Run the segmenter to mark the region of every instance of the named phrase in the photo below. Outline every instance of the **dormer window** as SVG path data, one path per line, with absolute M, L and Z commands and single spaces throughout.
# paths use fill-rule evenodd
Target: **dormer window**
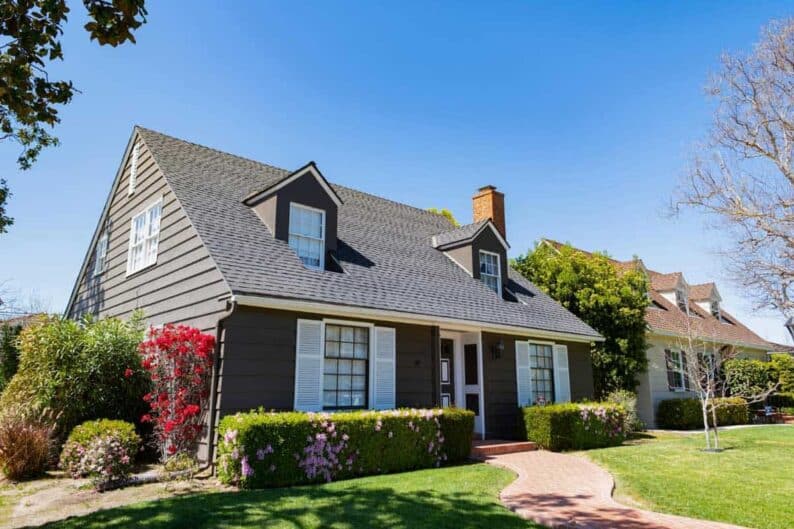
M 722 320 L 721 316 L 721 312 L 719 302 L 715 301 L 711 301 L 711 314 L 718 320 Z
M 689 313 L 688 301 L 686 293 L 683 289 L 676 290 L 676 301 L 679 308 L 682 312 Z
M 500 293 L 501 289 L 500 258 L 498 254 L 482 250 L 479 250 L 479 260 L 480 278 L 482 282 L 496 293 Z
M 289 233 L 288 242 L 306 267 L 320 270 L 324 269 L 325 243 L 325 211 L 295 203 L 290 203 L 289 220 Z

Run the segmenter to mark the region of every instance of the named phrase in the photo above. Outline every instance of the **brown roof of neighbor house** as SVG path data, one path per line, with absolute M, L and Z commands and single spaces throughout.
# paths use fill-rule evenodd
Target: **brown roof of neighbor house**
M 643 266 L 648 275 L 650 285 L 649 296 L 652 302 L 646 311 L 646 320 L 651 330 L 667 334 L 686 335 L 689 327 L 696 336 L 722 343 L 740 344 L 767 350 L 774 350 L 774 345 L 760 337 L 721 307 L 719 320 L 710 311 L 702 309 L 696 302 L 710 298 L 717 286 L 712 282 L 689 286 L 688 290 L 689 304 L 689 315 L 681 310 L 676 304 L 671 302 L 660 293 L 674 290 L 683 278 L 682 272 L 662 273 L 648 269 Z M 643 262 L 639 259 L 631 261 L 609 260 L 620 270 L 624 270 L 630 265 Z M 543 240 L 558 250 L 563 245 L 557 241 Z M 591 252 L 574 248 L 591 256 Z
M 0 319 L 0 326 L 7 325 L 12 327 L 16 326 L 20 326 L 25 327 L 29 325 L 35 320 L 39 318 L 46 317 L 46 313 L 34 313 L 30 314 L 26 314 L 9 318 L 4 319 Z

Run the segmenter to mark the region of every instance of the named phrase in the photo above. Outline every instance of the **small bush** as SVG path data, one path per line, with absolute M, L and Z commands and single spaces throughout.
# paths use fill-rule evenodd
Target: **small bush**
M 218 475 L 222 482 L 246 488 L 263 488 L 342 479 L 371 474 L 382 474 L 431 467 L 465 460 L 470 452 L 474 415 L 471 411 L 452 409 L 402 410 L 325 413 L 277 412 L 267 413 L 262 411 L 237 414 L 223 418 L 219 426 Z
M 15 481 L 36 476 L 44 473 L 48 466 L 54 443 L 53 438 L 55 428 L 52 416 L 46 410 L 36 415 L 32 415 L 19 408 L 5 410 L 0 421 L 0 469 L 7 478 Z
M 94 421 L 89 421 L 75 427 L 70 434 L 63 448 L 60 458 L 60 466 L 74 478 L 89 477 L 89 472 L 82 461 L 85 454 L 89 452 L 92 445 L 97 439 L 110 438 L 117 440 L 125 450 L 127 455 L 133 460 L 139 449 L 141 441 L 136 432 L 133 424 L 118 420 L 101 419 Z
M 785 393 L 794 393 L 794 356 L 787 354 L 774 354 L 770 360 L 778 372 L 780 385 L 778 391 Z
M 143 334 L 140 321 L 134 317 L 130 322 L 113 319 L 76 321 L 54 317 L 41 319 L 23 330 L 18 339 L 20 354 L 19 368 L 0 398 L 0 409 L 16 406 L 35 411 L 49 409 L 58 415 L 59 435 L 62 439 L 76 425 L 87 420 L 105 417 L 133 421 L 138 420 L 146 407 L 142 399 L 149 386 L 148 374 L 141 367 L 137 348 Z
M 624 431 L 628 433 L 643 430 L 645 426 L 642 421 L 638 418 L 637 409 L 637 396 L 634 392 L 626 390 L 617 390 L 607 394 L 606 401 L 620 406 L 625 410 L 626 414 L 624 427 Z
M 767 404 L 771 406 L 780 408 L 789 407 L 794 407 L 794 392 L 788 393 L 781 393 L 783 392 L 769 396 L 767 399 Z
M 611 403 L 588 403 L 584 404 L 565 403 L 542 406 L 532 406 L 523 408 L 523 418 L 527 440 L 537 443 L 540 447 L 555 451 L 574 449 L 586 449 L 620 445 L 625 440 L 626 434 L 624 427 L 626 420 L 626 413 L 622 406 Z
M 693 398 L 684 398 L 682 399 L 670 399 L 661 401 L 658 406 L 656 418 L 657 424 L 661 428 L 680 430 L 687 430 L 703 428 L 702 410 L 700 400 Z M 749 409 L 745 400 L 737 397 L 714 399 L 720 404 L 717 408 L 717 416 L 718 426 L 745 424 L 749 423 Z M 713 426 L 710 411 L 709 413 L 709 424 Z
M 127 481 L 131 472 L 133 463 L 133 457 L 120 439 L 112 435 L 107 435 L 93 438 L 86 447 L 75 467 L 75 474 L 88 477 L 97 490 L 101 490 L 110 483 Z

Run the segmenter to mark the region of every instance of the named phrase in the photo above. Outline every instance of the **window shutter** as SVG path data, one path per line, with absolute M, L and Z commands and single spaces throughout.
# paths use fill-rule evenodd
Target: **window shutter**
M 532 405 L 533 401 L 530 364 L 529 355 L 529 344 L 525 341 L 515 341 L 516 365 L 518 406 L 521 407 Z
M 568 351 L 566 345 L 556 344 L 553 347 L 553 355 L 554 371 L 553 371 L 555 391 L 555 402 L 570 402 L 571 398 L 569 369 L 568 358 Z
M 298 319 L 297 324 L 296 359 L 294 409 L 302 411 L 320 411 L 322 407 L 323 342 L 323 325 L 321 321 Z
M 672 354 L 669 349 L 665 349 L 665 359 L 667 375 L 668 390 L 672 391 L 675 387 L 675 383 L 674 368 L 672 360 Z
M 373 387 L 371 407 L 375 409 L 392 409 L 396 407 L 396 332 L 395 328 L 376 327 L 373 329 L 374 335 L 374 345 L 371 382 Z

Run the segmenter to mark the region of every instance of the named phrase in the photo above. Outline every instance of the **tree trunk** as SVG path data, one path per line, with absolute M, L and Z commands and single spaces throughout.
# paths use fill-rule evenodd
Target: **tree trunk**
M 705 399 L 701 401 L 702 407 L 702 413 L 704 424 L 704 430 L 706 445 L 706 449 L 709 450 L 711 449 L 710 436 L 710 431 L 708 421 L 708 400 Z
M 714 431 L 714 448 L 719 450 L 719 440 L 718 425 L 717 418 L 716 407 L 712 405 L 711 411 Z

